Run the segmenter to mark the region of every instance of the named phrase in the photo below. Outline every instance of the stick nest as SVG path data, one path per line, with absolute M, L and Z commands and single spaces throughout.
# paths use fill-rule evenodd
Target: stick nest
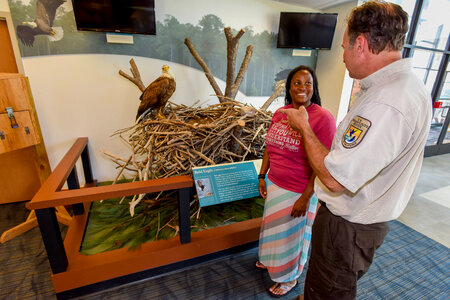
M 265 146 L 265 137 L 273 113 L 243 105 L 242 103 L 235 101 L 230 101 L 209 106 L 205 108 L 197 107 L 191 107 L 169 103 L 164 112 L 166 118 L 162 119 L 150 114 L 142 121 L 130 127 L 118 131 L 113 135 L 118 135 L 130 146 L 132 154 L 128 159 L 119 157 L 104 151 L 120 169 L 114 183 L 125 169 L 136 172 L 135 180 L 143 180 L 190 174 L 193 167 L 243 161 L 262 158 Z

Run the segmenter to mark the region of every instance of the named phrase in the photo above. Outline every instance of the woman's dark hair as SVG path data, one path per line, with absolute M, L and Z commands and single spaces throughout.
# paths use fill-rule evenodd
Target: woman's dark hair
M 288 105 L 292 103 L 292 99 L 290 93 L 291 84 L 292 78 L 298 71 L 304 70 L 308 71 L 311 75 L 313 79 L 313 94 L 311 100 L 311 102 L 321 106 L 321 101 L 319 93 L 318 85 L 318 81 L 315 73 L 313 69 L 309 67 L 304 65 L 301 65 L 297 67 L 293 69 L 292 69 L 287 78 L 286 83 L 285 104 L 286 105 Z
M 408 14 L 399 5 L 392 3 L 387 3 L 383 1 L 370 1 L 353 9 L 347 23 L 350 48 L 352 47 L 356 39 L 360 35 L 364 35 L 368 42 L 371 52 L 377 54 L 384 50 L 393 51 L 400 51 L 403 47 L 408 29 Z

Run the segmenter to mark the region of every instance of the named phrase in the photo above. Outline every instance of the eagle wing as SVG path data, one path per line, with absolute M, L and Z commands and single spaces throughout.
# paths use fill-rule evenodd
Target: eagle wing
M 45 4 L 48 15 L 49 23 L 50 26 L 53 27 L 54 19 L 55 19 L 56 11 L 66 0 L 45 0 L 46 4 Z
M 52 30 L 57 8 L 63 4 L 66 0 L 38 0 L 37 5 L 36 16 L 35 21 L 38 27 L 43 33 L 50 34 Z
M 38 0 L 36 6 L 36 13 L 35 22 L 39 31 L 39 33 L 50 34 L 52 30 L 50 23 L 49 16 L 47 9 L 43 1 L 44 0 Z
M 171 96 L 175 90 L 176 85 L 173 79 L 162 76 L 160 76 L 147 87 L 142 94 L 140 98 L 141 102 L 137 114 L 136 119 L 138 119 L 140 115 L 146 111 L 150 108 L 157 108 L 164 107 L 166 103 Z
M 33 45 L 35 38 L 36 33 L 34 29 L 30 27 L 23 25 L 18 25 L 16 28 L 17 35 L 24 45 L 31 47 Z

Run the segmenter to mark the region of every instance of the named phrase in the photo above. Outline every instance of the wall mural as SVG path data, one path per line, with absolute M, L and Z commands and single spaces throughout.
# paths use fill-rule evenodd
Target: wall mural
M 192 56 L 184 43 L 184 38 L 189 37 L 200 55 L 210 68 L 215 77 L 226 80 L 226 40 L 223 30 L 227 25 L 223 23 L 219 16 L 211 14 L 203 16 L 196 25 L 188 23 L 183 24 L 179 22 L 175 16 L 167 15 L 163 21 L 156 22 L 157 35 L 133 35 L 134 44 L 112 44 L 106 42 L 105 33 L 82 31 L 77 30 L 73 12 L 70 1 L 60 0 L 9 0 L 10 9 L 16 32 L 22 57 L 28 57 L 44 55 L 79 54 L 89 53 L 98 54 L 117 54 L 146 57 L 164 60 L 186 65 L 201 70 L 200 66 Z M 248 96 L 269 96 L 273 93 L 276 81 L 285 79 L 289 70 L 302 64 L 315 68 L 318 51 L 312 51 L 312 55 L 308 57 L 293 57 L 290 49 L 276 49 L 277 33 L 265 31 L 256 34 L 249 25 L 240 41 L 237 59 L 238 65 L 242 61 L 247 45 L 254 45 L 254 52 L 240 90 Z M 50 24 L 36 25 L 41 24 L 45 13 L 49 14 Z M 233 28 L 233 34 L 237 33 L 241 28 Z M 43 2 L 52 3 L 44 7 Z

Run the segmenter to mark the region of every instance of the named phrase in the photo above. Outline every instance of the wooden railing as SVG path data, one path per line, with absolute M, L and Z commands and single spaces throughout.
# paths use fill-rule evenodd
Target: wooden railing
M 113 282 L 117 278 L 131 277 L 140 280 L 143 271 L 158 274 L 164 270 L 196 262 L 198 258 L 243 245 L 252 245 L 258 240 L 261 218 L 248 220 L 191 233 L 190 224 L 189 204 L 193 196 L 193 181 L 190 176 L 182 176 L 97 187 L 92 175 L 87 145 L 88 138 L 78 138 L 32 200 L 26 206 L 35 211 L 52 271 L 53 285 L 57 294 L 62 296 L 75 290 L 92 287 L 103 282 Z M 168 239 L 148 242 L 131 251 L 126 247 L 90 255 L 81 255 L 80 250 L 88 220 L 88 214 L 91 202 L 105 199 L 167 190 L 178 190 L 179 236 Z M 71 205 L 74 213 L 63 242 L 54 208 Z M 77 171 L 74 165 L 81 157 L 86 184 L 84 188 L 80 188 Z M 61 190 L 66 182 L 69 189 Z
M 87 145 L 89 139 L 79 137 L 30 202 L 26 204 L 27 208 L 35 210 L 44 243 L 53 274 L 61 273 L 67 270 L 69 263 L 61 234 L 55 213 L 55 207 L 71 205 L 75 216 L 86 214 L 85 209 L 92 201 L 152 192 L 172 190 L 179 190 L 179 217 L 180 239 L 182 245 L 191 241 L 190 230 L 189 205 L 193 192 L 193 181 L 191 177 L 186 175 L 167 178 L 103 186 L 96 186 L 93 178 Z M 77 171 L 75 164 L 81 156 L 84 176 L 86 184 L 84 188 L 80 188 Z M 61 190 L 66 182 L 69 190 Z

